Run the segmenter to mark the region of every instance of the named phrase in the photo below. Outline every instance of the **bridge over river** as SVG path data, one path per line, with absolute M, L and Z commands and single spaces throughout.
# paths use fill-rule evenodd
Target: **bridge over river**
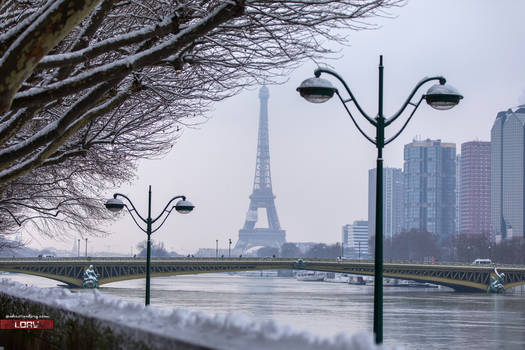
M 173 275 L 246 271 L 288 269 L 298 269 L 374 276 L 374 261 L 364 260 L 346 260 L 340 261 L 317 259 L 305 259 L 303 263 L 299 264 L 297 259 L 268 258 L 152 258 L 151 265 L 151 276 L 169 276 Z M 84 258 L 29 258 L 0 259 L 0 271 L 6 271 L 40 276 L 63 282 L 74 287 L 81 287 L 84 272 L 88 266 L 92 264 L 99 277 L 99 284 L 131 279 L 144 278 L 146 266 L 144 258 L 120 258 L 88 257 Z M 384 262 L 384 277 L 389 278 L 427 282 L 450 287 L 457 291 L 470 292 L 486 292 L 493 270 L 492 266 L 479 266 L 451 263 L 422 263 Z M 519 285 L 525 284 L 525 266 L 500 265 L 497 272 L 505 274 L 505 288 L 509 289 Z

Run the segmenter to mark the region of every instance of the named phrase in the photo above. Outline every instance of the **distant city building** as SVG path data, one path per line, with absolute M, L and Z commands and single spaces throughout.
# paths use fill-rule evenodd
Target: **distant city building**
M 455 223 L 455 229 L 454 231 L 456 234 L 460 232 L 460 201 L 461 179 L 461 154 L 456 155 L 456 178 L 455 199 L 456 206 Z
M 349 255 L 348 249 L 349 247 L 348 241 L 349 239 L 349 234 L 350 226 L 352 225 L 347 224 L 342 227 L 342 243 L 344 252 L 343 255 L 345 257 Z
M 524 237 L 525 193 L 524 179 L 525 171 L 524 149 L 525 145 L 525 105 L 521 105 L 517 109 L 498 113 L 491 131 L 491 230 L 493 239 L 497 241 L 515 236 Z
M 472 141 L 461 144 L 460 178 L 459 185 L 459 232 L 464 234 L 473 235 L 490 234 L 491 222 L 491 143 L 484 141 Z
M 401 232 L 403 225 L 403 173 L 401 169 L 397 168 L 391 168 L 385 167 L 383 170 L 383 237 L 389 239 Z M 369 237 L 375 236 L 375 219 L 376 197 L 376 167 L 368 171 L 368 219 Z
M 451 236 L 455 231 L 456 199 L 455 193 L 456 179 L 456 148 L 454 143 L 443 143 L 439 140 L 432 140 L 428 139 L 423 141 L 415 141 L 404 146 L 404 229 L 409 230 L 415 229 L 436 234 L 443 239 Z
M 344 256 L 350 258 L 357 259 L 362 258 L 360 259 L 369 258 L 368 245 L 368 221 L 361 220 L 353 221 L 353 224 L 344 225 L 342 231 L 343 240 L 344 248 Z

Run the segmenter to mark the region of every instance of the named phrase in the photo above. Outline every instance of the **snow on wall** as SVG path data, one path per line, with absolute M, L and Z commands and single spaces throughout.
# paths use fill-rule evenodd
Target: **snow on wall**
M 157 344 L 152 344 L 151 348 L 158 348 L 158 342 L 168 344 L 171 339 L 214 349 L 246 349 L 307 350 L 312 349 L 335 350 L 385 350 L 394 348 L 386 346 L 375 346 L 372 333 L 359 333 L 354 335 L 340 334 L 332 339 L 318 337 L 304 332 L 293 331 L 290 327 L 279 325 L 272 321 L 252 321 L 243 316 L 231 314 L 211 317 L 199 312 L 193 312 L 183 309 L 162 309 L 126 301 L 110 296 L 103 295 L 96 289 L 91 293 L 73 293 L 63 288 L 40 288 L 26 285 L 6 279 L 0 279 L 0 292 L 14 298 L 21 298 L 79 315 L 104 321 L 111 325 L 134 328 L 151 333 Z

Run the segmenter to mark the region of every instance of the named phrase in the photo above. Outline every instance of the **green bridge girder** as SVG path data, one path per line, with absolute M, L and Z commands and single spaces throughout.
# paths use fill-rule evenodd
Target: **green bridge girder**
M 373 276 L 374 272 L 374 261 L 354 260 L 345 260 L 341 262 L 332 260 L 312 259 L 304 259 L 304 264 L 297 264 L 297 259 L 265 258 L 153 258 L 151 266 L 151 276 L 156 276 L 262 270 L 289 269 L 299 269 Z M 46 258 L 38 259 L 16 258 L 14 259 L 0 259 L 0 271 L 14 272 L 40 276 L 60 281 L 75 287 L 81 287 L 83 272 L 91 264 L 99 275 L 99 285 L 123 280 L 145 278 L 145 258 Z M 476 292 L 486 292 L 493 270 L 492 266 L 477 266 L 462 264 L 438 263 L 416 263 L 384 262 L 384 277 L 433 283 L 453 288 L 457 291 Z M 508 266 L 502 265 L 498 267 L 498 272 L 505 273 L 505 288 L 509 289 L 519 285 L 525 284 L 525 266 Z

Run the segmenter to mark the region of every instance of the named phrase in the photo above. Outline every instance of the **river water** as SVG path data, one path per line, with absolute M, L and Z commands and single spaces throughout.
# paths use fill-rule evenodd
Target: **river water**
M 373 287 L 351 285 L 340 283 L 298 281 L 292 278 L 266 277 L 251 277 L 243 275 L 215 274 L 203 274 L 153 278 L 151 282 L 151 305 L 161 308 L 183 308 L 211 315 L 229 313 L 236 313 L 255 320 L 273 320 L 277 323 L 325 337 L 331 337 L 340 332 L 352 334 L 361 331 L 371 331 L 373 322 Z M 384 287 L 384 338 L 386 344 L 396 344 L 408 349 L 494 349 L 525 350 L 525 294 L 522 290 L 500 295 L 455 293 L 448 289 Z M 100 287 L 101 293 L 140 303 L 144 302 L 144 279 L 111 283 Z M 45 287 L 56 286 L 56 282 L 38 277 L 16 274 L 5 276 L 24 283 Z M 90 290 L 73 290 L 82 293 Z

